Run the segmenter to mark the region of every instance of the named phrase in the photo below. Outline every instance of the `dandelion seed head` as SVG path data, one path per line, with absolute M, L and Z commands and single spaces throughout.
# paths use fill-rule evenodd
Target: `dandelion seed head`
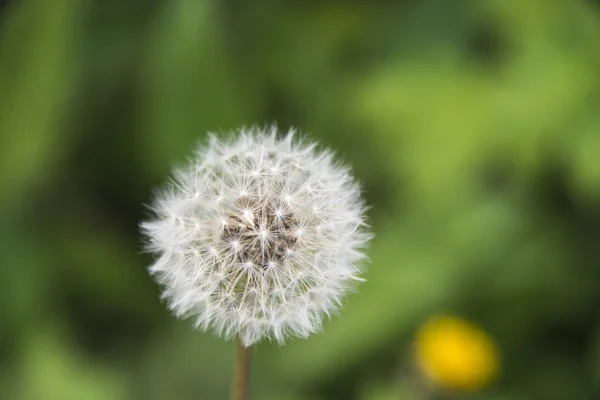
M 187 165 L 175 171 L 173 180 L 158 191 L 152 204 L 153 218 L 140 225 L 147 240 L 147 249 L 157 256 L 149 271 L 163 288 L 163 297 L 176 317 L 193 318 L 196 328 L 210 329 L 227 338 L 238 335 L 246 346 L 269 338 L 281 343 L 291 337 L 305 337 L 321 329 L 322 315 L 329 315 L 339 307 L 340 301 L 362 272 L 365 258 L 364 251 L 371 237 L 365 221 L 365 206 L 358 186 L 347 167 L 335 162 L 330 151 L 317 149 L 316 144 L 298 139 L 292 130 L 281 138 L 275 127 L 243 129 L 223 140 L 211 135 L 205 145 L 201 145 Z

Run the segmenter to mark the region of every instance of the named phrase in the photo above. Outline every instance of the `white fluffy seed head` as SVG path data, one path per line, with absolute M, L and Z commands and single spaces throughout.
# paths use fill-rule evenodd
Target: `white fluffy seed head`
M 157 256 L 149 271 L 163 288 L 163 296 L 176 316 L 193 318 L 196 326 L 204 330 L 211 328 L 226 338 L 238 335 L 247 347 L 267 337 L 281 343 L 288 337 L 305 337 L 320 329 L 323 314 L 330 315 L 340 304 L 341 298 L 360 276 L 365 256 L 363 252 L 371 236 L 365 223 L 365 207 L 357 184 L 346 167 L 334 162 L 332 152 L 318 150 L 315 144 L 295 139 L 293 129 L 280 139 L 275 127 L 267 129 L 244 129 L 224 141 L 210 135 L 208 143 L 199 147 L 186 167 L 175 170 L 175 178 L 157 193 L 152 206 L 155 218 L 140 225 L 147 239 L 147 248 Z

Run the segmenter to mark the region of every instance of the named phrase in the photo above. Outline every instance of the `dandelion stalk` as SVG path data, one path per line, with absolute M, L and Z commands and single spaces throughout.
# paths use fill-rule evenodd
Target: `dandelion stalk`
M 252 347 L 245 347 L 239 338 L 236 341 L 236 351 L 232 389 L 231 400 L 247 400 L 247 396 L 249 389 L 250 366 L 252 351 Z

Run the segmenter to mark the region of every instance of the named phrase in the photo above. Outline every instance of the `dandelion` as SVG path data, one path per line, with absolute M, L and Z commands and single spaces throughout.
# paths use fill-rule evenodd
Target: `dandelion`
M 422 327 L 417 334 L 416 341 L 416 359 L 421 371 L 429 381 L 444 389 L 463 391 L 473 391 L 481 388 L 490 383 L 498 375 L 499 365 L 498 350 L 489 335 L 476 325 L 457 317 L 439 315 L 430 318 Z
M 207 143 L 200 146 L 186 166 L 176 170 L 174 179 L 158 192 L 151 207 L 155 215 L 152 220 L 141 224 L 147 240 L 147 248 L 157 256 L 149 271 L 163 288 L 162 294 L 175 316 L 193 319 L 196 328 L 213 331 L 225 338 L 237 337 L 245 348 L 265 339 L 283 343 L 287 338 L 308 336 L 321 328 L 323 316 L 332 314 L 340 305 L 342 298 L 355 281 L 360 280 L 365 248 L 371 236 L 365 222 L 365 208 L 358 185 L 347 167 L 335 162 L 331 151 L 319 149 L 316 144 L 296 138 L 293 129 L 281 138 L 274 127 L 267 129 L 244 129 L 222 140 L 211 134 Z

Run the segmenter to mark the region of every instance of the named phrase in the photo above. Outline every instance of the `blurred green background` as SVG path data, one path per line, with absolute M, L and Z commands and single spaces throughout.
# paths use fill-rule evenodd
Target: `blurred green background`
M 366 280 L 320 334 L 279 347 L 265 342 L 256 349 L 252 374 L 252 400 L 373 400 L 458 398 L 504 400 L 600 399 L 600 2 L 587 0 L 395 1 L 25 0 L 0 5 L 0 400 L 227 399 L 233 344 L 193 330 L 188 322 L 173 319 L 159 300 L 159 289 L 145 271 L 151 260 L 142 250 L 138 226 L 153 188 L 165 180 L 174 164 L 182 162 L 207 131 L 223 132 L 244 125 L 276 122 L 283 131 L 294 125 L 337 152 L 363 183 L 375 234 Z M 494 339 L 502 354 L 502 370 L 494 385 L 470 394 L 428 393 L 411 358 L 415 331 L 429 316 L 441 312 L 455 313 L 480 324 Z

